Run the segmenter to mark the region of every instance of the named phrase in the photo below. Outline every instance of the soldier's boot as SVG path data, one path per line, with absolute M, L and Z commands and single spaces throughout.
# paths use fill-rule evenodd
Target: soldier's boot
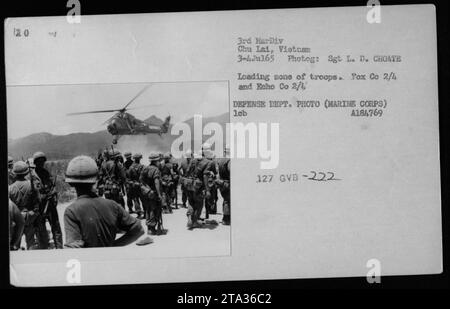
M 135 198 L 134 201 L 134 206 L 137 214 L 138 214 L 137 218 L 139 219 L 143 219 L 144 217 L 144 213 L 141 206 L 139 199 L 140 198 Z
M 222 224 L 225 225 L 230 225 L 230 215 L 223 215 Z
M 205 220 L 208 219 L 209 219 L 210 209 L 209 210 L 209 206 L 206 202 L 205 204 Z
M 157 235 L 157 231 L 155 227 L 153 226 L 150 227 L 149 225 L 147 234 L 152 235 Z
M 204 226 L 198 222 L 194 222 L 191 227 L 191 229 L 197 228 L 201 228 Z
M 37 223 L 36 228 L 36 233 L 38 248 L 41 249 L 48 249 L 49 247 L 49 235 L 47 229 L 46 230 L 45 219 L 44 221 L 36 222 Z
M 55 248 L 58 249 L 63 249 L 63 245 L 61 227 L 60 229 L 59 221 L 57 222 L 50 222 L 52 235 L 54 242 Z
M 54 243 L 56 249 L 63 249 L 63 244 L 61 227 L 60 224 L 56 207 L 56 205 L 50 209 L 49 216 L 49 221 L 51 228 L 52 235 Z

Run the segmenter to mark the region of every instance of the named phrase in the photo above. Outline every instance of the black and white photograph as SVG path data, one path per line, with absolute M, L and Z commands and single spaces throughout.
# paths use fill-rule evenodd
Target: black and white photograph
M 126 246 L 131 244 L 148 247 L 149 252 L 139 251 L 143 256 L 176 256 L 180 257 L 230 255 L 230 204 L 229 189 L 230 175 L 226 148 L 223 156 L 215 157 L 209 144 L 202 139 L 202 148 L 193 152 L 194 136 L 184 148 L 172 154 L 171 146 L 177 137 L 170 133 L 177 122 L 182 122 L 194 131 L 194 115 L 202 113 L 204 125 L 213 122 L 224 127 L 228 120 L 228 82 L 198 82 L 190 83 L 63 85 L 14 87 L 8 89 L 8 133 L 9 206 L 12 212 L 11 250 L 62 249 Z
M 433 4 L 388 5 L 364 2 L 354 6 L 211 10 L 92 12 L 84 1 L 70 1 L 60 14 L 12 16 L 4 19 L 5 99 L 5 190 L 8 207 L 8 282 L 15 287 L 42 287 L 142 285 L 200 284 L 261 282 L 325 282 L 336 285 L 337 277 L 367 288 L 381 287 L 392 278 L 427 276 L 434 279 L 444 274 L 446 233 L 440 145 L 440 73 L 437 24 L 440 14 Z M 197 298 L 187 291 L 172 300 L 178 304 L 271 303 L 273 294 L 218 294 Z

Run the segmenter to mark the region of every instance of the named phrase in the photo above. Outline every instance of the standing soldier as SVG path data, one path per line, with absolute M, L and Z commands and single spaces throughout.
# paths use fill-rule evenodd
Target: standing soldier
M 119 205 L 114 201 L 105 199 L 97 196 L 94 190 L 93 186 L 96 182 L 98 169 L 96 163 L 92 158 L 85 156 L 78 156 L 71 160 L 67 168 L 65 181 L 75 188 L 77 195 L 77 200 L 66 208 L 64 215 L 64 223 L 66 239 L 65 247 L 72 248 L 100 247 L 123 246 L 131 243 L 139 238 L 144 232 L 139 220 L 132 217 Z M 117 231 L 125 231 L 124 235 L 116 240 Z
M 48 249 L 48 234 L 46 238 L 46 233 L 40 232 L 46 227 L 41 225 L 45 222 L 40 218 L 39 207 L 41 199 L 38 188 L 34 185 L 34 177 L 31 176 L 29 180 L 24 177 L 30 172 L 30 168 L 24 161 L 17 161 L 13 167 L 13 172 L 17 180 L 13 184 L 9 186 L 9 197 L 13 203 L 17 205 L 23 216 L 25 221 L 24 232 L 26 244 L 28 250 L 37 249 Z
M 157 235 L 163 233 L 162 220 L 162 203 L 161 174 L 158 165 L 161 157 L 156 153 L 152 153 L 149 157 L 150 164 L 142 169 L 140 177 L 142 200 L 146 214 L 146 224 L 148 228 L 148 234 Z
M 187 150 L 182 161 L 178 170 L 179 170 L 180 180 L 181 184 L 182 198 L 182 206 L 183 208 L 187 208 L 186 203 L 188 199 L 188 189 L 185 184 L 186 177 L 188 177 L 188 171 L 192 158 L 192 152 L 191 150 Z
M 131 165 L 134 162 L 130 159 L 132 155 L 131 152 L 126 152 L 124 153 L 125 159 L 125 163 L 124 161 L 123 165 L 125 172 L 125 182 L 124 184 L 125 188 L 125 192 L 127 199 L 127 204 L 129 212 L 130 213 L 134 213 L 133 208 L 133 202 L 132 197 L 129 196 L 132 195 L 131 190 L 132 186 L 128 178 L 128 170 Z
M 125 203 L 123 197 L 123 188 L 125 181 L 125 171 L 123 166 L 120 161 L 121 153 L 113 150 L 109 154 L 109 160 L 106 162 L 104 162 L 100 172 L 100 177 L 102 180 L 103 187 L 105 198 L 113 200 L 120 204 L 125 209 Z
M 15 176 L 13 172 L 13 168 L 14 162 L 13 158 L 10 156 L 8 156 L 8 185 L 11 185 L 15 180 Z
M 170 153 L 165 153 L 163 159 L 163 163 L 160 170 L 161 174 L 162 195 L 163 201 L 162 199 L 162 204 L 166 212 L 172 213 L 172 209 L 171 205 L 173 200 L 173 185 L 174 181 L 173 176 L 174 175 L 172 162 L 170 162 L 171 158 Z
M 124 163 L 124 159 L 121 153 L 119 152 L 117 152 L 116 157 L 121 164 L 123 165 Z M 114 150 L 113 151 L 114 153 Z
M 209 144 L 205 143 L 203 146 L 203 156 L 205 161 L 207 161 L 205 171 L 204 169 L 205 181 L 205 203 L 206 219 L 208 219 L 210 214 L 216 214 L 217 187 L 215 182 L 217 173 L 216 163 L 214 158 L 214 154 Z
M 140 189 L 141 191 L 141 185 L 139 180 L 142 171 L 144 167 L 140 162 L 141 158 L 142 158 L 142 154 L 136 152 L 133 156 L 134 161 L 128 169 L 127 172 L 127 204 L 131 212 L 134 203 L 135 210 L 138 215 L 138 219 L 142 219 L 144 216 L 140 203 L 141 194 Z
M 214 171 L 211 161 L 200 154 L 195 153 L 194 158 L 191 162 L 188 173 L 192 178 L 193 182 L 192 189 L 188 195 L 189 203 L 187 214 L 188 220 L 187 227 L 190 229 L 201 227 L 198 221 L 200 217 L 203 207 L 205 197 L 211 198 L 211 193 L 207 185 L 208 184 L 210 171 Z M 208 209 L 206 213 L 208 217 Z
M 216 181 L 223 199 L 223 215 L 222 224 L 226 225 L 230 225 L 230 218 L 231 220 L 230 213 L 230 167 L 231 161 L 229 156 L 230 152 L 229 151 L 229 147 L 227 146 L 224 151 L 224 157 L 217 160 L 218 162 L 218 169 L 219 177 Z
M 179 165 L 177 161 L 173 157 L 171 153 L 170 155 L 170 163 L 172 164 L 173 178 L 172 186 L 170 189 L 171 195 L 171 199 L 176 209 L 178 209 L 178 194 L 177 190 L 180 178 L 179 171 Z
M 62 234 L 57 211 L 57 193 L 55 189 L 56 181 L 44 166 L 47 159 L 43 152 L 36 152 L 33 156 L 33 162 L 35 166 L 35 172 L 40 182 L 40 186 L 39 190 L 42 198 L 40 208 L 44 221 L 44 225 L 46 219 L 48 219 L 51 229 L 53 237 L 54 243 L 56 249 L 63 249 Z

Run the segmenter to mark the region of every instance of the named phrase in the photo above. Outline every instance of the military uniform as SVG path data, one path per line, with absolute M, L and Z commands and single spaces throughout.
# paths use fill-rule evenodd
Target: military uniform
M 33 179 L 33 187 L 30 181 L 21 176 L 17 178 L 13 184 L 9 186 L 9 197 L 13 203 L 17 205 L 23 216 L 25 221 L 24 232 L 27 248 L 28 249 L 48 249 L 48 235 L 45 226 L 45 222 L 39 212 L 39 207 L 41 200 L 38 185 L 34 183 L 35 179 Z M 15 165 L 23 168 L 23 172 L 19 173 L 22 175 L 28 174 L 29 170 L 24 162 L 18 161 Z
M 10 250 L 17 250 L 20 248 L 20 244 L 24 229 L 25 221 L 19 209 L 15 203 L 9 200 L 9 214 L 10 218 L 9 219 L 10 229 L 9 238 L 10 246 Z
M 218 198 L 216 182 L 215 181 L 217 173 L 217 169 L 215 159 L 209 159 L 205 158 L 208 162 L 206 167 L 204 171 L 204 175 L 206 176 L 207 180 L 205 186 L 205 204 L 206 218 L 209 218 L 209 214 L 214 214 L 217 212 L 216 208 L 217 196 Z
M 140 215 L 143 213 L 140 202 L 141 196 L 141 191 L 139 178 L 144 167 L 141 163 L 133 162 L 127 171 L 127 205 L 131 211 L 134 203 L 134 207 L 136 212 Z
M 77 192 L 78 199 L 66 208 L 64 215 L 64 221 L 66 240 L 65 247 L 72 248 L 99 247 L 121 246 L 129 244 L 135 240 L 144 233 L 139 221 L 128 214 L 123 207 L 114 201 L 98 197 L 93 191 L 93 186 L 96 181 L 98 169 L 95 162 L 92 158 L 85 156 L 78 156 L 70 161 L 67 168 L 65 181 L 73 186 Z M 126 234 L 116 239 L 117 234 L 123 230 Z
M 128 214 L 125 209 L 114 201 L 102 198 L 94 194 L 89 195 L 82 195 L 78 197 L 76 201 L 67 207 L 64 214 L 65 237 L 66 237 L 65 247 L 70 248 L 105 247 L 109 247 L 113 246 L 117 234 L 121 231 L 128 232 L 137 220 Z
M 8 170 L 8 185 L 10 185 L 14 183 L 15 181 L 16 176 L 14 174 L 12 171 L 13 170 Z
M 125 203 L 123 197 L 123 186 L 125 182 L 126 178 L 125 171 L 123 165 L 119 162 L 111 160 L 103 163 L 102 167 L 99 174 L 103 188 L 104 195 L 106 199 L 110 199 L 115 201 L 125 208 Z
M 189 164 L 190 166 L 191 159 L 188 159 L 186 158 L 180 163 L 179 172 L 181 179 L 188 176 Z M 188 199 L 188 190 L 185 185 L 183 179 L 181 182 L 182 199 L 182 203 L 183 207 L 187 207 L 186 204 L 186 203 Z
M 200 217 L 203 208 L 203 204 L 205 196 L 205 192 L 207 192 L 204 180 L 205 176 L 208 176 L 210 171 L 213 169 L 212 162 L 211 160 L 204 158 L 197 158 L 192 160 L 190 165 L 188 174 L 192 181 L 192 186 L 189 192 L 188 196 L 189 204 L 187 213 L 188 219 L 188 227 L 195 227 L 197 221 Z
M 230 158 L 221 158 L 217 160 L 218 166 L 218 171 L 220 179 L 217 182 L 221 194 L 223 199 L 223 224 L 230 224 L 230 166 L 231 163 Z
M 174 203 L 175 208 L 178 208 L 178 194 L 177 190 L 180 178 L 179 171 L 179 165 L 177 161 L 173 159 L 171 159 L 173 174 L 173 181 L 172 186 L 170 189 L 172 199 L 173 205 Z
M 172 205 L 173 197 L 173 193 L 174 179 L 173 164 L 170 162 L 165 162 L 165 163 L 161 165 L 160 171 L 161 175 L 162 196 L 163 200 L 162 203 L 164 208 L 169 212 L 172 212 L 171 203 Z
M 128 171 L 129 167 L 133 164 L 133 161 L 131 159 L 127 158 L 123 164 L 126 171 L 127 169 Z
M 208 180 L 206 185 L 207 193 L 205 197 L 205 208 L 207 211 L 207 216 L 209 216 L 209 214 L 216 214 L 217 212 L 218 189 L 218 188 L 215 181 L 216 178 L 218 173 L 217 168 L 217 161 L 214 157 L 213 159 L 206 159 L 210 161 L 207 171 Z
M 142 202 L 143 202 L 146 213 L 146 224 L 148 228 L 152 233 L 156 233 L 157 229 L 162 229 L 162 207 L 161 200 L 157 193 L 155 182 L 156 179 L 161 180 L 161 175 L 160 171 L 158 167 L 154 165 L 149 165 L 144 167 L 141 173 L 140 179 L 141 185 Z
M 13 168 L 14 161 L 12 157 L 9 156 L 8 159 L 8 185 L 11 185 L 15 180 L 15 175 L 12 170 Z
M 54 190 L 54 180 L 48 171 L 44 168 L 40 168 L 36 167 L 35 171 L 40 181 L 40 188 L 39 190 L 42 197 L 40 208 L 45 224 L 45 219 L 48 219 L 53 237 L 55 248 L 59 249 L 63 248 L 62 234 L 57 210 L 57 205 L 58 201 L 56 192 Z

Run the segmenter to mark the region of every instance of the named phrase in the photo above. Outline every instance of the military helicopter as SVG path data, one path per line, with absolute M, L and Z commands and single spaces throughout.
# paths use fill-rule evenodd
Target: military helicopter
M 107 124 L 107 129 L 110 134 L 113 135 L 113 144 L 117 144 L 119 138 L 124 135 L 136 135 L 157 134 L 161 136 L 163 133 L 167 133 L 170 123 L 170 116 L 166 117 L 162 125 L 150 124 L 138 119 L 125 111 L 133 109 L 128 108 L 141 94 L 147 90 L 149 86 L 144 87 L 138 94 L 121 109 L 101 110 L 71 113 L 67 114 L 68 116 L 98 113 L 105 113 L 116 112 L 115 114 L 103 123 L 103 125 Z

